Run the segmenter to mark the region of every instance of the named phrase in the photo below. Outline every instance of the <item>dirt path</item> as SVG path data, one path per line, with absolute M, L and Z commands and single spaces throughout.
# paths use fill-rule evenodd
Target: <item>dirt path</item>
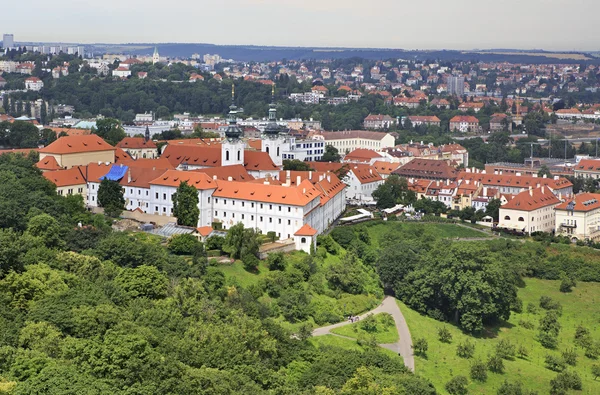
M 414 360 L 412 348 L 412 341 L 409 329 L 395 298 L 387 296 L 379 306 L 372 310 L 359 316 L 361 320 L 370 314 L 387 313 L 393 317 L 399 336 L 399 341 L 391 344 L 378 344 L 382 347 L 393 351 L 400 354 L 403 358 L 405 364 L 410 370 L 414 372 Z M 340 323 L 335 324 L 315 329 L 312 333 L 313 336 L 322 336 L 330 334 L 336 335 L 330 332 L 333 329 L 351 324 L 348 320 Z

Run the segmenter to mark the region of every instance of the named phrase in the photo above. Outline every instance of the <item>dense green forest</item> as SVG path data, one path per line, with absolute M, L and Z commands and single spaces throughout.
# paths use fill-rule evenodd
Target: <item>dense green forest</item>
M 206 256 L 206 250 L 232 250 L 232 239 L 209 240 L 206 247 L 194 239 L 176 238 L 166 244 L 149 234 L 111 231 L 110 219 L 85 211 L 81 196 L 59 197 L 53 185 L 43 178 L 34 165 L 37 158 L 5 153 L 0 160 L 0 393 L 17 394 L 339 394 L 432 394 L 436 392 L 427 381 L 407 371 L 401 358 L 368 345 L 357 350 L 309 342 L 312 326 L 339 321 L 346 315 L 370 309 L 383 295 L 374 267 L 364 263 L 353 253 L 346 253 L 329 237 L 315 254 L 274 255 L 256 265 L 220 264 Z M 230 271 L 245 266 L 242 270 L 237 277 Z

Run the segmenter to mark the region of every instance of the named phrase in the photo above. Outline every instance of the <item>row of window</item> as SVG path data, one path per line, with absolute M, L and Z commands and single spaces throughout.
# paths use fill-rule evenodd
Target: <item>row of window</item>
M 231 205 L 233 206 L 237 205 L 235 200 L 231 200 Z M 258 208 L 263 209 L 264 208 L 264 204 L 260 203 Z M 223 205 L 226 206 L 227 204 L 227 199 L 223 199 Z M 251 208 L 255 208 L 255 203 L 251 201 Z M 273 210 L 273 205 L 269 203 L 269 210 Z M 282 207 L 280 204 L 278 207 L 278 211 L 280 212 L 282 211 Z M 287 207 L 287 212 L 291 214 L 291 207 Z M 215 204 L 219 203 L 219 198 L 215 198 Z M 245 203 L 243 200 L 241 203 L 241 207 L 245 207 Z M 208 197 L 208 203 L 210 203 L 210 197 Z
M 264 218 L 263 216 L 259 216 L 259 222 L 264 222 Z M 222 214 L 223 214 L 223 218 L 227 218 L 227 212 L 223 211 Z M 269 223 L 273 223 L 273 218 L 269 216 L 268 221 Z M 236 213 L 231 213 L 231 218 L 236 218 Z M 253 221 L 255 217 L 253 216 L 255 215 L 250 215 L 250 220 Z M 278 220 L 278 224 L 282 224 L 282 220 L 280 217 Z M 291 220 L 287 219 L 287 225 L 291 225 Z M 244 220 L 245 218 L 245 214 L 241 214 L 241 219 Z M 219 217 L 218 211 L 215 211 L 215 217 Z

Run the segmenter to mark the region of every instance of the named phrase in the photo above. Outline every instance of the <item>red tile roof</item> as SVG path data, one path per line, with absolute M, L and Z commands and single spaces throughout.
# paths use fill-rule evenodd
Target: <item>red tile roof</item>
M 571 210 L 581 212 L 586 212 L 591 211 L 596 209 L 600 209 L 600 193 L 579 193 L 572 199 L 564 202 L 555 207 L 556 210 Z
M 126 137 L 120 141 L 116 146 L 123 149 L 129 148 L 134 149 L 156 149 L 157 147 L 155 143 L 151 140 L 147 140 L 142 137 Z
M 87 183 L 79 167 L 72 167 L 74 168 L 44 172 L 43 175 L 44 177 L 53 183 L 58 187 L 63 187 L 77 185 L 83 185 Z
M 445 179 L 455 180 L 458 174 L 457 170 L 453 167 L 449 165 L 447 161 L 443 160 L 439 160 L 415 158 L 406 164 L 395 170 L 392 173 L 408 178 L 414 178 Z
M 249 171 L 277 171 L 280 169 L 273 162 L 269 154 L 265 152 L 256 151 L 252 151 L 246 150 L 244 153 L 244 167 Z
M 211 178 L 224 181 L 236 181 L 245 182 L 254 180 L 253 176 L 249 174 L 245 167 L 241 165 L 231 165 L 229 166 L 223 166 L 208 168 L 192 170 L 190 171 L 195 172 L 200 172 L 205 174 Z
M 107 143 L 97 135 L 91 134 L 92 135 L 70 136 L 66 136 L 59 138 L 49 145 L 39 150 L 40 153 L 59 154 L 82 153 L 87 152 L 110 151 L 115 151 L 116 148 Z
M 54 156 L 46 156 L 46 157 L 37 162 L 36 166 L 41 170 L 51 171 L 52 170 L 56 170 L 63 169 L 59 165 Z
M 217 189 L 217 182 L 210 177 L 203 173 L 197 172 L 174 170 L 168 170 L 160 176 L 148 183 L 154 185 L 177 187 L 183 182 L 185 182 L 199 190 Z
M 213 197 L 218 197 L 270 203 L 276 203 L 303 207 L 315 199 L 320 198 L 320 193 L 309 181 L 305 180 L 299 186 L 290 186 L 253 183 L 249 183 L 222 181 L 218 182 L 218 187 L 213 193 Z
M 306 236 L 310 237 L 315 236 L 318 232 L 308 224 L 304 224 L 298 231 L 294 233 L 294 236 Z
M 368 162 L 374 158 L 381 158 L 381 155 L 373 150 L 361 148 L 358 148 L 345 155 L 344 160 L 351 160 L 364 161 Z
M 556 197 L 550 188 L 545 187 L 538 188 L 524 191 L 515 196 L 512 200 L 508 201 L 505 205 L 501 206 L 502 209 L 507 209 L 523 211 L 533 211 L 548 206 L 553 206 L 559 204 L 560 200 Z
M 583 159 L 575 166 L 575 170 L 579 171 L 600 172 L 600 160 L 588 159 Z

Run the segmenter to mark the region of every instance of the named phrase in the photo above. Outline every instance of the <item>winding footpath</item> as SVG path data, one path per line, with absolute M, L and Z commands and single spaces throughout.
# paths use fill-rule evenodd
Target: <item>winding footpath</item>
M 359 316 L 362 321 L 368 314 L 388 313 L 393 317 L 399 337 L 399 341 L 391 344 L 379 344 L 379 346 L 395 352 L 401 355 L 404 359 L 404 363 L 410 370 L 414 372 L 414 359 L 412 347 L 412 340 L 408 326 L 394 297 L 387 296 L 379 306 L 374 309 Z M 350 339 L 344 336 L 340 336 L 330 332 L 333 329 L 351 324 L 348 320 L 340 323 L 335 324 L 315 329 L 312 333 L 313 336 L 333 335 Z

